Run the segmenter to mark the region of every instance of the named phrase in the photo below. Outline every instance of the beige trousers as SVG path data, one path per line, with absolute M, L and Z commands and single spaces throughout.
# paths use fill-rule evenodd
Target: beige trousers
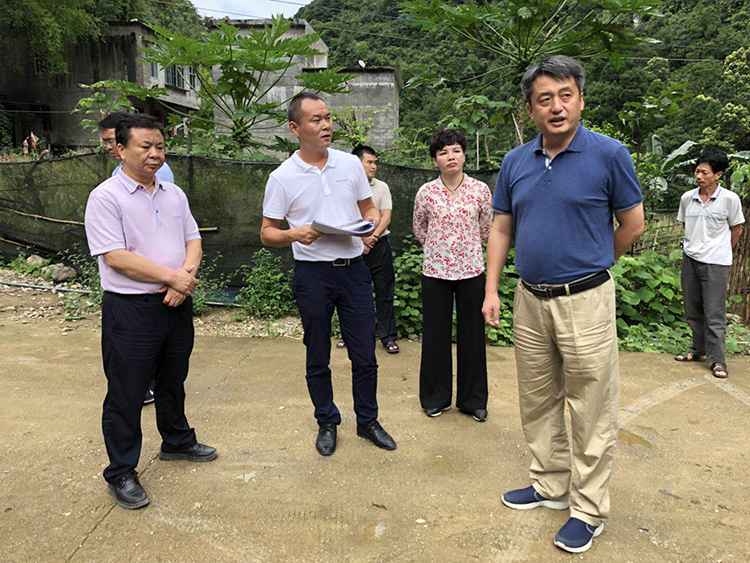
M 619 368 L 615 314 L 615 282 L 611 279 L 598 287 L 569 296 L 546 299 L 536 297 L 519 282 L 516 288 L 514 306 L 514 333 L 521 415 L 523 430 L 533 457 L 529 472 L 535 489 L 546 498 L 556 500 L 570 499 L 570 515 L 595 526 L 607 519 L 610 510 L 609 487 L 618 430 L 617 415 L 619 396 Z M 569 408 L 572 426 L 573 448 L 572 465 L 575 471 L 571 472 L 571 454 L 564 414 L 566 401 Z

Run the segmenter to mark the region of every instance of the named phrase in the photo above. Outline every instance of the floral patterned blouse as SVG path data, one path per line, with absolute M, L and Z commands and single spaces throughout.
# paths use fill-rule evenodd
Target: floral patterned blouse
M 493 212 L 491 204 L 491 193 L 487 185 L 465 174 L 458 196 L 451 202 L 451 194 L 440 178 L 421 186 L 415 198 L 413 220 L 413 232 L 424 248 L 423 274 L 428 277 L 450 280 L 461 280 L 481 275 L 485 271 L 482 249 L 482 244 L 488 239 L 493 218 Z

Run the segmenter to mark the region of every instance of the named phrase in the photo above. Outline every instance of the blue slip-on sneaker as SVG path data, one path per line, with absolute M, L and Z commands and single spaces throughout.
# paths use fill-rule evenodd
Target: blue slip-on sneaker
M 536 491 L 533 486 L 526 487 L 528 488 L 513 490 L 502 495 L 502 502 L 507 506 L 514 509 L 525 510 L 540 507 L 544 507 L 556 510 L 563 510 L 569 508 L 569 502 L 565 501 L 555 501 L 545 498 Z
M 602 533 L 604 527 L 603 523 L 595 527 L 579 519 L 571 517 L 566 523 L 558 532 L 554 541 L 554 545 L 570 553 L 581 553 L 587 551 L 591 546 L 594 538 L 598 536 Z

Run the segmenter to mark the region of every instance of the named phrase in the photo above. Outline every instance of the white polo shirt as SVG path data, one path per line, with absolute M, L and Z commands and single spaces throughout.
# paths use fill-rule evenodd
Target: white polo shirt
M 740 199 L 737 194 L 719 186 L 706 203 L 701 202 L 699 187 L 684 193 L 681 198 L 677 219 L 685 224 L 685 233 L 684 252 L 691 258 L 702 263 L 728 266 L 732 265 L 731 227 L 745 222 Z
M 359 219 L 359 210 L 357 202 L 372 197 L 372 191 L 361 162 L 356 156 L 329 148 L 327 162 L 322 170 L 303 161 L 296 152 L 271 173 L 266 186 L 262 215 L 270 219 L 286 220 L 292 229 L 317 221 L 332 225 L 340 225 Z M 295 260 L 308 261 L 332 261 L 339 258 L 355 258 L 363 253 L 363 243 L 359 237 L 325 234 L 309 245 L 291 243 Z

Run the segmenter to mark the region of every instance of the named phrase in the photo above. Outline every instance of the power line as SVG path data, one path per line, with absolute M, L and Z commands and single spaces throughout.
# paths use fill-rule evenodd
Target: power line
M 222 10 L 218 10 L 210 8 L 205 8 L 197 6 L 193 3 L 193 8 L 205 11 L 212 12 L 242 16 L 257 19 L 267 19 L 262 16 L 258 16 L 247 14 Z M 183 6 L 185 5 L 177 2 L 172 2 L 165 0 L 151 0 L 151 2 L 161 4 L 179 6 L 185 7 Z

